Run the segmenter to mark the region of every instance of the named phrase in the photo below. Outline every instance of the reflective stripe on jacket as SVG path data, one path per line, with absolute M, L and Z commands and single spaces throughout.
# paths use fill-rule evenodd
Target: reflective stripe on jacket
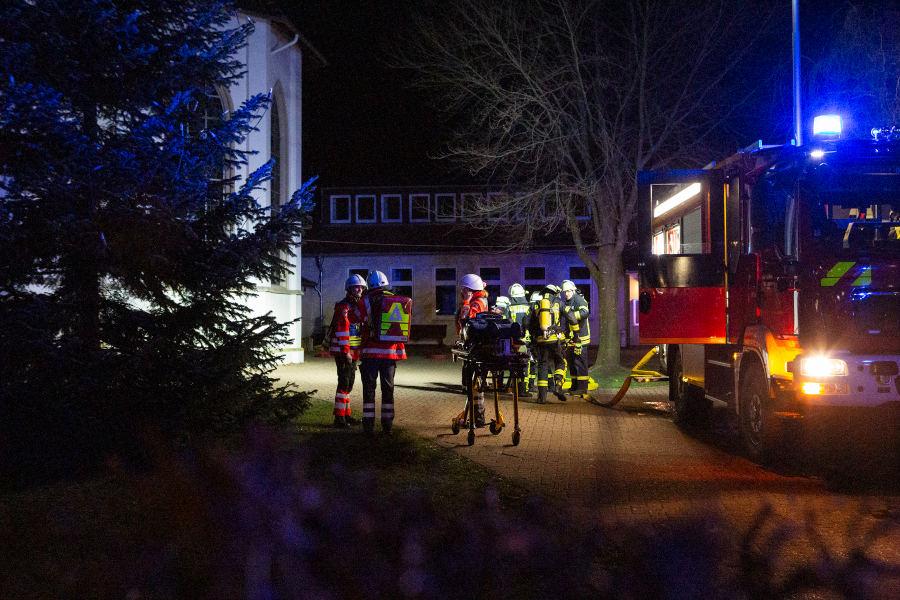
M 354 360 L 359 360 L 359 349 L 362 343 L 360 328 L 360 324 L 354 301 L 350 297 L 346 297 L 335 304 L 333 317 L 330 328 L 331 334 L 329 342 L 329 350 L 334 357 L 343 354 L 347 354 Z
M 580 293 L 576 292 L 569 301 L 565 302 L 564 310 L 567 318 L 565 319 L 569 336 L 575 341 L 577 345 L 585 345 L 590 343 L 590 328 L 589 321 L 590 313 L 588 304 L 586 300 Z M 567 317 L 571 314 L 571 320 Z

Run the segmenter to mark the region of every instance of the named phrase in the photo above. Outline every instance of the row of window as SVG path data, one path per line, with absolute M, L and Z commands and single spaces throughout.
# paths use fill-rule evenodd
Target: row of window
M 457 314 L 457 269 L 452 267 L 439 267 L 434 269 L 435 291 L 435 314 L 450 316 Z M 483 267 L 479 269 L 479 276 L 484 280 L 491 305 L 498 296 L 507 295 L 507 289 L 500 284 L 501 276 L 500 267 Z M 392 289 L 402 295 L 413 297 L 413 270 L 409 268 L 394 268 L 387 273 Z M 530 292 L 538 290 L 546 284 L 545 267 L 524 267 L 523 286 Z M 574 282 L 585 298 L 590 299 L 591 290 L 589 269 L 582 266 L 571 266 L 569 270 L 569 279 Z M 348 270 L 348 275 L 358 274 L 365 278 L 369 269 L 361 268 L 352 268 Z
M 386 193 L 379 196 L 372 194 L 334 194 L 329 196 L 330 222 L 334 224 L 357 223 L 363 224 L 374 223 L 398 223 L 453 222 L 459 220 L 478 220 L 486 217 L 476 211 L 486 201 L 490 203 L 504 196 L 504 192 L 489 192 L 486 197 L 479 193 L 411 193 L 407 195 L 394 193 Z M 485 218 L 498 220 L 503 217 L 498 213 Z M 587 219 L 586 209 L 582 209 L 580 219 Z M 548 204 L 547 210 L 556 210 Z

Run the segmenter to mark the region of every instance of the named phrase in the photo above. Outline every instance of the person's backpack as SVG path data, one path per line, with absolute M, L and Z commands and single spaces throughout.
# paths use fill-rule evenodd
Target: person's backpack
M 369 337 L 373 340 L 377 341 L 405 343 L 409 341 L 409 333 L 411 318 L 412 299 L 408 297 L 392 293 L 370 295 L 369 300 L 370 315 L 369 320 Z

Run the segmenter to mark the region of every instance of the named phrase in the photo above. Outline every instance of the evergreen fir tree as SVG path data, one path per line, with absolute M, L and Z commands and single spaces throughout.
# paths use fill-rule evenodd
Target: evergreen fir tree
M 271 316 L 252 317 L 245 303 L 255 281 L 279 278 L 288 266 L 283 258 L 305 224 L 311 192 L 309 182 L 272 216 L 252 196 L 269 178 L 271 162 L 251 174 L 246 181 L 214 181 L 248 159 L 240 144 L 270 103 L 267 95 L 258 95 L 202 130 L 193 125 L 203 92 L 233 84 L 245 67 L 236 59 L 251 30 L 250 24 L 230 28 L 233 7 L 216 0 L 6 0 L 0 8 L 0 396 L 0 443 L 22 447 L 24 440 L 72 451 L 65 439 L 93 447 L 120 434 L 126 440 L 146 424 L 176 435 L 237 426 L 256 417 L 288 419 L 306 407 L 307 395 L 276 386 L 269 374 L 279 359 L 274 349 L 286 341 L 286 328 Z

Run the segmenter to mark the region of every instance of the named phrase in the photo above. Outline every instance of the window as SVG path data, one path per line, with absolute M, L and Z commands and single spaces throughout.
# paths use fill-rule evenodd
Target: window
M 652 225 L 653 229 L 652 250 L 654 254 L 708 254 L 710 249 L 703 221 L 704 204 L 706 197 L 701 181 L 673 184 L 655 184 L 651 186 Z
M 435 281 L 450 281 L 456 283 L 456 268 L 437 268 L 435 271 Z
M 485 289 L 488 293 L 488 301 L 491 305 L 495 301 L 498 296 L 504 294 L 500 285 L 500 269 L 496 267 L 482 267 L 479 272 L 480 276 L 485 283 Z
M 435 194 L 435 210 L 436 220 L 443 221 L 450 221 L 455 220 L 456 214 L 456 194 Z
M 215 132 L 221 127 L 226 115 L 225 107 L 221 97 L 214 88 L 199 91 L 194 97 L 197 103 L 188 125 L 188 134 L 199 136 L 205 129 Z M 218 202 L 231 190 L 229 170 L 223 159 L 218 165 L 207 165 L 205 174 L 208 180 L 207 189 L 207 199 L 212 202 Z
M 588 268 L 583 266 L 573 266 L 569 268 L 569 279 L 573 281 L 581 279 L 586 280 L 590 280 L 590 273 Z
M 589 219 L 589 207 L 585 198 L 578 196 L 576 197 L 570 197 L 571 204 L 573 213 L 577 220 L 585 220 Z
M 351 199 L 349 195 L 334 195 L 330 197 L 330 203 L 331 223 L 349 223 L 351 220 Z
M 374 195 L 356 195 L 356 223 L 372 223 L 376 222 L 376 199 Z
M 586 301 L 590 304 L 591 298 L 591 285 L 588 283 L 576 283 L 576 287 Z
M 381 196 L 382 210 L 381 219 L 383 223 L 398 222 L 402 222 L 402 197 L 398 194 L 385 194 Z
M 545 267 L 524 267 L 524 281 L 530 282 L 543 283 L 545 280 Z
M 457 306 L 456 277 L 456 268 L 435 268 L 435 315 L 442 315 L 451 316 L 456 314 Z
M 369 272 L 367 268 L 351 268 L 348 272 L 348 278 L 354 274 L 359 275 L 365 279 L 366 279 Z
M 461 195 L 461 203 L 460 214 L 462 219 L 469 220 L 478 220 L 478 212 L 479 206 L 483 201 L 483 196 L 479 193 L 465 193 Z
M 412 268 L 392 268 L 390 274 L 390 287 L 397 293 L 405 296 L 412 297 Z
M 279 105 L 278 101 L 273 101 L 271 105 L 270 114 L 270 156 L 273 161 L 270 183 L 270 213 L 275 216 L 281 204 L 282 194 L 282 154 L 280 128 Z
M 510 200 L 508 195 L 504 192 L 490 192 L 487 196 L 487 203 L 490 208 L 488 216 L 489 220 L 497 221 L 503 219 L 509 211 L 509 206 Z
M 480 276 L 484 281 L 493 280 L 500 280 L 500 269 L 496 267 L 482 267 L 480 270 Z
M 410 194 L 410 222 L 428 222 L 430 217 L 429 213 L 430 195 L 428 194 Z

